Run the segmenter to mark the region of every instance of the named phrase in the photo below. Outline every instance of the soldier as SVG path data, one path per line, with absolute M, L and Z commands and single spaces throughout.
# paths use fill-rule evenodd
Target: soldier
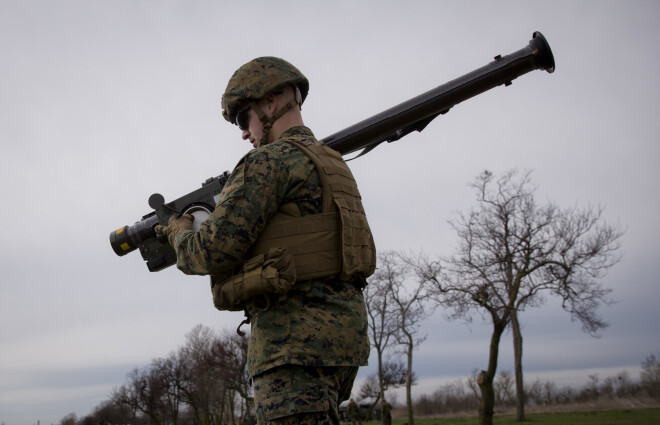
M 359 366 L 366 364 L 369 353 L 366 312 L 361 290 L 376 267 L 375 247 L 354 178 L 340 154 L 320 144 L 302 121 L 301 108 L 310 88 L 307 78 L 291 64 L 279 58 L 263 57 L 252 60 L 238 69 L 230 79 L 222 99 L 223 117 L 240 128 L 242 137 L 254 146 L 240 161 L 228 179 L 213 213 L 201 224 L 198 232 L 192 232 L 192 216 L 185 215 L 157 228 L 158 232 L 166 234 L 177 255 L 177 267 L 185 273 L 210 275 L 214 304 L 220 310 L 244 311 L 251 328 L 248 350 L 248 371 L 253 381 L 255 405 L 258 423 L 339 424 L 338 405 L 348 398 Z

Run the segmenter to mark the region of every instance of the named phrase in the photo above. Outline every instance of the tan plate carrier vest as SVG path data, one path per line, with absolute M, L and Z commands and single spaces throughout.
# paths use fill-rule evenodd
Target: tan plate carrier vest
M 242 302 L 255 296 L 267 293 L 285 294 L 298 281 L 314 279 L 335 278 L 346 281 L 354 281 L 361 286 L 366 285 L 366 278 L 375 272 L 376 262 L 375 244 L 369 227 L 355 179 L 339 153 L 327 147 L 304 138 L 299 139 L 289 138 L 288 142 L 299 148 L 314 164 L 318 172 L 323 192 L 321 213 L 302 216 L 297 205 L 293 203 L 284 204 L 269 221 L 247 253 L 248 260 L 243 264 L 243 271 L 221 282 L 212 275 L 211 282 L 215 306 L 221 310 L 240 310 Z
M 295 260 L 296 280 L 301 281 L 312 279 L 332 277 L 347 281 L 357 278 L 364 280 L 376 270 L 376 254 L 374 241 L 369 227 L 356 182 L 350 170 L 339 153 L 330 148 L 306 139 L 287 139 L 300 150 L 315 164 L 323 190 L 322 213 L 301 216 L 297 205 L 291 203 L 283 205 L 265 227 L 248 253 L 248 258 L 265 253 L 272 248 L 288 248 Z

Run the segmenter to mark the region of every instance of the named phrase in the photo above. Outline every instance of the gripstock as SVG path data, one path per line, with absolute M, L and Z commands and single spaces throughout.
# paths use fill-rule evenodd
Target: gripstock
M 159 271 L 176 263 L 176 254 L 169 244 L 167 238 L 156 234 L 154 229 L 157 224 L 166 225 L 172 215 L 189 214 L 194 216 L 193 230 L 198 230 L 201 222 L 207 218 L 214 209 L 220 194 L 229 175 L 226 170 L 223 174 L 206 180 L 201 187 L 173 201 L 166 203 L 163 196 L 157 193 L 150 195 L 148 202 L 153 211 L 143 216 L 141 220 L 130 226 L 124 226 L 110 233 L 110 243 L 116 255 L 123 256 L 139 248 L 150 272 Z
M 493 61 L 482 67 L 353 125 L 321 140 L 321 142 L 344 155 L 362 150 L 358 156 L 365 154 L 383 142 L 393 142 L 414 131 L 421 131 L 436 117 L 446 113 L 457 104 L 500 85 L 509 86 L 514 79 L 534 70 L 544 70 L 550 73 L 554 72 L 555 66 L 554 58 L 548 42 L 540 32 L 534 32 L 528 45 L 506 56 L 496 55 Z M 116 254 L 122 256 L 138 248 L 150 271 L 158 271 L 176 263 L 176 255 L 165 237 L 156 235 L 154 228 L 157 224 L 166 225 L 171 216 L 188 213 L 195 217 L 194 230 L 198 229 L 199 224 L 212 212 L 228 176 L 227 172 L 209 179 L 200 188 L 166 204 L 162 195 L 155 193 L 149 199 L 149 205 L 153 210 L 131 226 L 124 226 L 110 233 L 110 243 Z

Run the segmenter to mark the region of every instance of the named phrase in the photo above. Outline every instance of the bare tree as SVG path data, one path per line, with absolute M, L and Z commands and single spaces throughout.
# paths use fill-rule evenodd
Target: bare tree
M 407 360 L 406 391 L 406 400 L 409 425 L 414 425 L 412 393 L 411 388 L 413 384 L 413 352 L 415 347 L 423 342 L 426 337 L 419 334 L 421 321 L 427 317 L 435 305 L 430 302 L 429 291 L 431 287 L 429 280 L 416 280 L 413 267 L 416 259 L 394 251 L 387 251 L 379 254 L 379 268 L 392 271 L 387 274 L 388 278 L 387 295 L 391 300 L 394 311 L 396 315 L 397 329 L 394 335 L 397 345 L 402 346 Z
M 218 335 L 210 328 L 198 324 L 186 336 L 186 344 L 180 348 L 177 356 L 181 369 L 185 371 L 185 379 L 181 391 L 182 400 L 188 405 L 197 424 L 209 425 L 216 421 L 235 424 L 250 414 L 249 403 L 249 385 L 247 373 L 247 338 L 228 332 Z M 237 394 L 239 398 L 239 406 L 236 406 Z M 240 414 L 240 419 L 235 417 L 236 412 Z
M 499 372 L 494 381 L 494 386 L 495 398 L 497 402 L 504 404 L 509 404 L 513 401 L 515 396 L 513 391 L 514 379 L 513 374 L 508 371 L 504 370 Z
M 87 415 L 83 420 L 78 422 L 78 425 L 100 425 L 123 424 L 138 424 L 140 423 L 135 416 L 135 412 L 133 410 L 122 404 L 117 402 L 111 398 L 111 399 L 103 401 L 95 407 L 91 414 Z
M 474 311 L 486 312 L 493 326 L 490 343 L 488 369 L 480 372 L 478 381 L 482 394 L 480 418 L 482 424 L 492 424 L 494 402 L 493 381 L 496 373 L 500 338 L 507 326 L 511 323 L 514 343 L 517 419 L 524 420 L 524 409 L 522 363 L 522 337 L 518 320 L 518 312 L 543 304 L 545 293 L 561 297 L 563 308 L 575 319 L 580 321 L 584 330 L 591 334 L 606 326 L 598 313 L 599 306 L 610 304 L 608 296 L 611 291 L 600 282 L 606 271 L 621 259 L 618 253 L 623 230 L 602 222 L 602 207 L 562 210 L 552 203 L 541 206 L 537 205 L 529 171 L 519 176 L 518 170 L 511 170 L 495 180 L 493 174 L 487 171 L 478 176 L 472 186 L 476 190 L 478 206 L 450 223 L 459 236 L 459 245 L 454 255 L 439 261 L 418 262 L 415 269 L 421 278 L 434 282 L 440 301 L 452 310 L 450 317 L 470 320 Z
M 402 362 L 384 361 L 381 370 L 373 374 L 369 375 L 361 386 L 358 393 L 358 398 L 363 399 L 372 398 L 373 402 L 371 403 L 367 417 L 372 417 L 373 410 L 378 403 L 385 392 L 389 389 L 394 388 L 398 388 L 405 385 L 407 381 L 408 372 L 406 366 Z M 416 376 L 413 372 L 412 381 L 414 385 L 416 382 Z M 381 417 L 384 423 L 386 422 L 384 413 Z M 384 403 L 380 403 L 382 408 Z
M 196 424 L 208 425 L 213 422 L 214 410 L 213 406 L 217 391 L 216 389 L 218 378 L 217 372 L 209 363 L 212 348 L 217 338 L 213 330 L 202 325 L 196 325 L 186 336 L 186 343 L 178 349 L 177 358 L 185 374 L 185 380 L 181 392 L 182 400 L 188 405 Z
M 479 370 L 475 368 L 471 372 L 469 376 L 467 377 L 466 384 L 468 388 L 474 396 L 476 400 L 481 400 L 481 395 L 478 383 Z
M 383 393 L 389 389 L 404 386 L 406 382 L 408 373 L 406 365 L 400 362 L 384 361 L 382 369 L 382 378 L 377 372 L 368 376 L 360 388 L 358 395 L 358 399 L 372 398 L 376 399 L 375 404 L 377 403 Z M 413 383 L 416 383 L 417 376 L 413 373 Z
M 176 425 L 183 413 L 191 415 L 193 423 L 201 425 L 210 425 L 216 423 L 234 424 L 251 422 L 251 399 L 247 371 L 247 338 L 226 332 L 220 337 L 208 327 L 198 325 L 186 335 L 186 344 L 165 358 L 154 359 L 146 369 L 135 369 L 128 374 L 128 383 L 115 390 L 111 400 L 117 405 L 130 408 L 133 412 L 139 412 L 156 425 L 163 424 Z
M 251 395 L 249 377 L 247 371 L 247 358 L 248 338 L 226 330 L 215 342 L 211 348 L 209 363 L 218 373 L 223 393 L 218 399 L 223 407 L 223 414 L 219 416 L 224 418 L 225 423 L 247 423 L 252 422 L 253 399 Z M 239 413 L 239 418 L 234 417 L 235 413 Z
M 180 415 L 182 401 L 181 392 L 185 379 L 180 363 L 178 363 L 174 352 L 167 357 L 153 360 L 151 366 L 151 374 L 161 387 L 163 392 L 161 397 L 162 403 L 167 415 L 170 419 L 172 425 L 177 425 Z
M 122 404 L 149 417 L 155 425 L 176 424 L 178 417 L 178 412 L 176 412 L 177 417 L 172 417 L 172 405 L 168 403 L 169 399 L 168 393 L 167 380 L 160 374 L 160 370 L 156 367 L 151 366 L 147 369 L 143 370 L 136 368 L 128 374 L 128 383 L 114 390 L 113 399 Z
M 650 354 L 641 364 L 642 370 L 640 376 L 642 386 L 650 396 L 660 398 L 660 355 Z
M 76 425 L 77 421 L 77 415 L 74 413 L 70 413 L 62 418 L 60 421 L 60 425 Z
M 374 406 L 381 400 L 385 401 L 385 391 L 395 380 L 388 382 L 384 357 L 387 350 L 392 348 L 392 342 L 398 328 L 398 311 L 394 309 L 394 305 L 389 296 L 389 289 L 394 281 L 403 279 L 402 271 L 394 261 L 387 261 L 380 264 L 364 290 L 364 296 L 368 318 L 368 329 L 372 347 L 376 350 L 377 368 L 376 376 L 377 380 L 377 392 L 371 383 L 366 387 L 364 392 L 375 398 Z

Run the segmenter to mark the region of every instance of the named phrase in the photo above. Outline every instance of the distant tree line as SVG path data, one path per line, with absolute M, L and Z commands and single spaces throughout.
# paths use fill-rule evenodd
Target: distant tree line
M 185 344 L 167 357 L 154 359 L 147 367 L 133 369 L 127 376 L 127 382 L 113 391 L 109 399 L 101 403 L 88 415 L 79 419 L 72 413 L 61 420 L 61 425 L 107 425 L 112 424 L 153 425 L 241 425 L 254 423 L 253 405 L 247 373 L 247 339 L 229 331 L 219 334 L 199 324 L 187 334 Z
M 217 377 L 219 383 L 207 387 L 208 394 L 206 408 L 200 402 L 194 407 L 182 399 L 175 408 L 170 394 L 176 389 L 171 385 L 168 390 L 154 383 L 143 383 L 139 376 L 150 376 L 165 359 L 160 359 L 143 369 L 137 369 L 128 374 L 128 382 L 114 391 L 110 399 L 102 402 L 88 415 L 78 418 L 74 412 L 61 418 L 60 425 L 112 425 L 125 424 L 140 425 L 174 423 L 181 425 L 199 424 L 202 417 L 209 424 L 253 424 L 255 419 L 249 413 L 250 398 L 245 399 L 242 392 L 223 391 L 223 374 L 217 370 L 207 373 L 207 384 Z M 537 379 L 524 387 L 527 405 L 544 407 L 595 402 L 609 402 L 615 400 L 626 400 L 660 402 L 660 353 L 648 356 L 641 364 L 640 379 L 634 379 L 625 371 L 601 380 L 597 374 L 589 375 L 587 382 L 580 389 L 569 386 L 559 387 L 553 381 Z M 475 412 L 481 396 L 477 381 L 478 374 L 476 369 L 464 380 L 458 380 L 442 385 L 432 393 L 415 397 L 413 404 L 414 413 L 417 417 Z M 499 411 L 515 407 L 516 399 L 513 373 L 501 370 L 494 381 L 495 401 Z M 179 352 L 190 350 L 192 341 L 211 339 L 213 343 L 243 340 L 227 333 L 222 336 L 215 335 L 210 329 L 198 326 L 191 331 L 188 342 Z M 124 391 L 136 384 L 145 386 L 144 396 L 148 395 L 147 387 L 163 389 L 153 392 L 141 402 L 144 408 L 136 408 L 137 400 L 126 401 Z M 155 373 L 151 377 L 162 383 L 164 378 Z M 392 375 L 400 380 L 401 371 L 394 370 Z M 210 402 L 212 393 L 220 397 L 215 402 Z M 397 405 L 395 400 L 390 400 L 396 407 L 405 409 L 405 405 Z M 224 393 L 226 406 L 219 406 Z M 355 400 L 359 401 L 364 397 L 358 396 Z M 371 385 L 375 385 L 372 375 L 371 381 Z M 239 379 L 240 386 L 245 383 Z M 370 386 L 365 383 L 365 389 Z
M 542 406 L 540 407 L 575 405 L 594 402 L 611 402 L 617 400 L 632 400 L 639 403 L 645 400 L 654 403 L 660 402 L 660 356 L 652 354 L 641 363 L 642 369 L 639 379 L 634 379 L 625 371 L 601 380 L 597 374 L 589 375 L 587 382 L 580 388 L 569 386 L 558 387 L 553 381 L 537 379 L 530 384 L 525 385 L 525 398 L 528 406 Z M 445 384 L 432 393 L 419 396 L 414 400 L 414 411 L 417 416 L 427 416 L 473 412 L 480 401 L 480 392 L 477 381 L 478 374 L 476 368 L 465 381 L 459 380 Z M 501 371 L 494 380 L 495 403 L 500 411 L 514 408 L 517 402 L 513 373 L 506 371 Z

